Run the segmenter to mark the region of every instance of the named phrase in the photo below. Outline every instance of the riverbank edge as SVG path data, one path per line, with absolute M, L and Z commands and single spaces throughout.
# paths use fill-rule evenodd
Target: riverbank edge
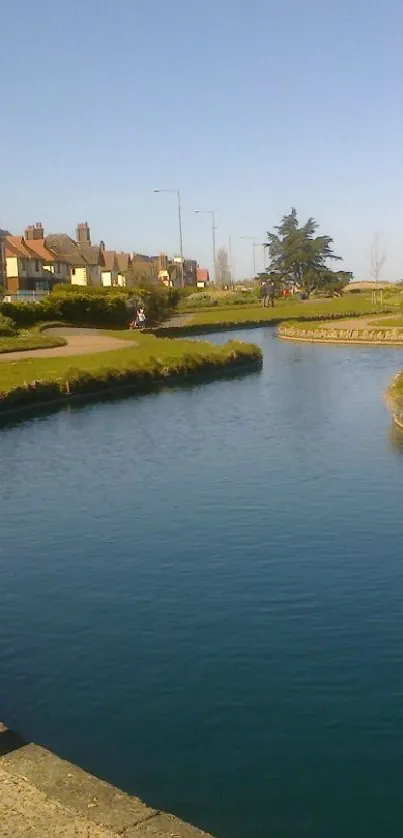
M 138 373 L 138 379 L 125 383 L 115 383 L 111 386 L 95 388 L 91 387 L 75 393 L 67 391 L 47 399 L 37 399 L 34 383 L 28 385 L 23 391 L 23 400 L 19 403 L 7 405 L 7 396 L 0 397 L 0 420 L 1 426 L 8 421 L 19 417 L 28 418 L 48 410 L 62 409 L 70 404 L 78 403 L 85 404 L 114 398 L 144 395 L 168 387 L 176 387 L 207 383 L 224 378 L 230 378 L 261 371 L 263 363 L 262 353 L 257 347 L 253 347 L 257 351 L 253 357 L 244 357 L 244 361 L 237 357 L 235 363 L 226 361 L 219 364 L 204 362 L 192 370 L 178 370 L 174 372 L 156 374 Z M 15 391 L 10 390 L 10 401 Z M 38 385 L 43 385 L 47 382 L 39 381 Z M 32 400 L 26 400 L 29 392 Z M 49 382 L 49 384 L 57 385 L 57 382 Z M 14 388 L 18 391 L 23 388 Z
M 346 330 L 329 327 L 320 328 L 312 330 L 304 329 L 298 329 L 298 327 L 281 325 L 280 323 L 277 334 L 281 339 L 299 342 L 348 345 L 352 344 L 357 345 L 389 346 L 396 347 L 403 346 L 403 333 L 399 338 L 395 333 L 394 329 L 387 330 L 371 329 L 350 329 Z
M 386 403 L 392 414 L 395 426 L 401 431 L 403 431 L 403 369 L 394 374 L 385 394 Z
M 70 834 L 92 838 L 112 838 L 124 835 L 129 838 L 193 838 L 212 838 L 212 836 L 170 814 L 149 806 L 141 800 L 90 774 L 76 765 L 62 759 L 50 751 L 33 743 L 28 743 L 0 723 L 0 792 L 1 834 L 13 835 L 26 834 L 33 832 L 47 838 Z

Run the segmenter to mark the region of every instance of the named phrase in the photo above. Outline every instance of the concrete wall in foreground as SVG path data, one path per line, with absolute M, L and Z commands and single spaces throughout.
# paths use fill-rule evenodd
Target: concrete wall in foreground
M 213 838 L 205 833 L 173 816 L 149 807 L 141 801 L 90 775 L 78 767 L 59 758 L 47 750 L 34 744 L 26 744 L 19 737 L 0 724 L 0 838 L 7 836 L 18 838 L 114 838 L 118 836 L 126 838 Z

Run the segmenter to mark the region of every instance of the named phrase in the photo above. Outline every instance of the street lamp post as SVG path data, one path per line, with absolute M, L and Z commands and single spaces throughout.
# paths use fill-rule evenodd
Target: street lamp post
M 230 234 L 229 239 L 229 248 L 230 270 L 230 275 L 232 288 L 234 289 L 235 285 L 235 267 L 233 255 L 232 241 L 232 237 Z
M 195 213 L 198 214 L 207 214 L 211 216 L 212 222 L 212 236 L 213 258 L 213 264 L 214 282 L 216 285 L 216 278 L 217 280 L 216 271 L 216 239 L 215 234 L 216 230 L 215 217 L 215 212 L 211 210 L 196 210 Z
M 256 248 L 259 247 L 264 247 L 264 245 L 258 241 L 257 241 L 256 237 L 250 236 L 239 236 L 241 237 L 237 237 L 241 240 L 248 240 L 252 242 L 253 264 L 253 278 L 257 277 L 256 276 Z
M 181 268 L 181 286 L 184 287 L 184 265 L 183 244 L 182 221 L 182 217 L 181 202 L 180 191 L 177 189 L 154 189 L 154 193 L 171 193 L 177 195 L 178 217 L 179 235 L 180 246 Z

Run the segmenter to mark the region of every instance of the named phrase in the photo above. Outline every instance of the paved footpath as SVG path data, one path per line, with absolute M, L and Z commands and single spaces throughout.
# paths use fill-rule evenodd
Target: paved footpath
M 27 744 L 0 724 L 0 838 L 119 838 L 194 838 L 212 838 L 205 833 L 170 814 L 151 808 L 140 800 L 127 794 L 107 783 L 90 775 L 76 766 L 59 758 L 43 748 L 33 744 Z
M 124 348 L 132 348 L 137 345 L 135 341 L 129 341 L 105 335 L 100 330 L 92 329 L 59 327 L 49 330 L 49 334 L 52 334 L 63 337 L 68 341 L 66 345 L 57 347 L 13 352 L 0 354 L 0 362 L 7 362 L 11 361 L 24 360 L 28 358 L 50 358 L 95 353 Z

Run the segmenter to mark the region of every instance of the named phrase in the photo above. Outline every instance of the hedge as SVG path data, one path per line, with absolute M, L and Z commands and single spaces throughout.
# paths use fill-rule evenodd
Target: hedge
M 51 294 L 38 304 L 21 302 L 11 303 L 4 302 L 0 307 L 1 314 L 12 319 L 20 327 L 31 326 L 38 322 L 51 321 L 66 321 L 73 324 L 89 326 L 123 326 L 127 323 L 128 315 L 124 299 L 119 296 L 94 295 L 90 296 L 85 294 L 57 295 Z
M 177 306 L 179 295 L 175 289 L 169 290 L 163 288 L 149 289 L 124 289 L 125 293 L 121 293 L 113 289 L 111 293 L 101 288 L 97 294 L 90 288 L 71 291 L 72 286 L 68 286 L 69 291 L 59 289 L 38 303 L 29 303 L 21 302 L 11 303 L 3 302 L 0 307 L 0 314 L 12 320 L 19 327 L 27 327 L 39 322 L 52 321 L 64 321 L 74 325 L 114 327 L 127 325 L 131 309 L 140 304 L 144 305 L 147 319 L 150 324 L 160 322 Z

